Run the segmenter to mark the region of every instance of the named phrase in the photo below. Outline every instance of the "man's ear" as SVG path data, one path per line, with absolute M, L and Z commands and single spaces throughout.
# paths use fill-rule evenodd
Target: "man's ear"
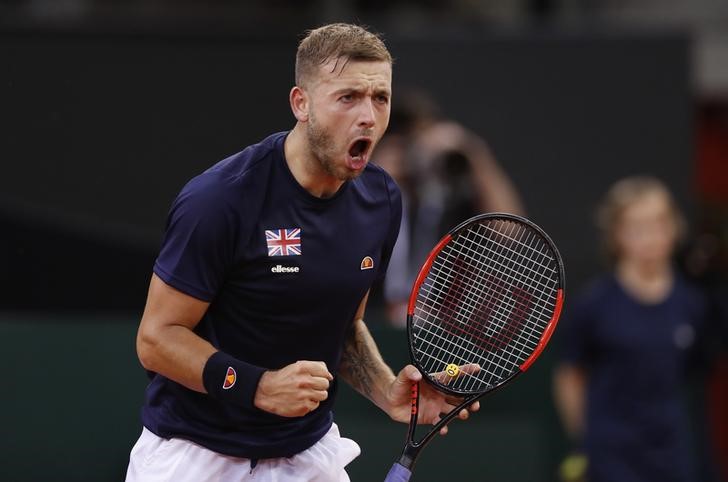
M 302 88 L 298 86 L 294 86 L 291 90 L 289 96 L 289 100 L 293 114 L 299 122 L 306 122 L 309 118 L 309 113 L 310 101 L 307 92 Z

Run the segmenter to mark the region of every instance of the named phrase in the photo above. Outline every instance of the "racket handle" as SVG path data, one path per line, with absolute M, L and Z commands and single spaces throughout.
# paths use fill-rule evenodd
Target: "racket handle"
M 411 475 L 411 471 L 399 463 L 395 463 L 390 470 L 386 477 L 385 482 L 405 482 L 409 481 Z

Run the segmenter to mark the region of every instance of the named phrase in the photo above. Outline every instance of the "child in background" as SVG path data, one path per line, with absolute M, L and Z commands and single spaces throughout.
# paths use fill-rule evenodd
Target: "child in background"
M 567 434 L 586 452 L 586 474 L 571 473 L 571 480 L 587 480 L 591 482 L 687 482 L 695 480 L 691 464 L 688 421 L 682 402 L 684 368 L 688 353 L 704 320 L 706 305 L 702 295 L 675 271 L 671 258 L 684 229 L 682 218 L 668 189 L 659 180 L 649 177 L 632 177 L 617 182 L 607 193 L 598 215 L 598 223 L 603 235 L 604 245 L 612 270 L 592 284 L 582 298 L 571 304 L 561 330 L 562 360 L 555 373 L 555 399 Z

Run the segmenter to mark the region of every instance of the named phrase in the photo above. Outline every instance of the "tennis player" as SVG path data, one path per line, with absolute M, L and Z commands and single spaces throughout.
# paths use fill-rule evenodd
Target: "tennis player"
M 345 466 L 361 452 L 355 441 L 341 437 L 331 414 L 339 380 L 346 381 L 397 421 L 408 422 L 410 414 L 410 385 L 422 377 L 412 365 L 405 366 L 397 375 L 384 363 L 362 319 L 371 284 L 385 272 L 401 221 L 400 190 L 383 170 L 367 163 L 389 122 L 393 59 L 381 39 L 357 25 L 333 24 L 310 31 L 298 46 L 295 84 L 288 98 L 297 123 L 290 132 L 277 133 L 222 161 L 190 181 L 178 195 L 170 211 L 163 243 L 155 265 L 137 340 L 138 356 L 152 376 L 142 411 L 143 432 L 131 452 L 126 481 L 348 481 Z M 423 383 L 420 406 L 421 421 L 433 424 L 454 407 L 443 396 Z

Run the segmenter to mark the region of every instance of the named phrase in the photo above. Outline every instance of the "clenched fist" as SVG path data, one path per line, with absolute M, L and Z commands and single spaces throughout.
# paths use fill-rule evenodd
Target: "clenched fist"
M 300 417 L 316 409 L 322 401 L 327 399 L 329 386 L 333 378 L 325 363 L 320 361 L 298 361 L 279 370 L 265 372 L 260 379 L 254 399 L 254 405 L 260 409 L 278 415 L 286 417 Z

